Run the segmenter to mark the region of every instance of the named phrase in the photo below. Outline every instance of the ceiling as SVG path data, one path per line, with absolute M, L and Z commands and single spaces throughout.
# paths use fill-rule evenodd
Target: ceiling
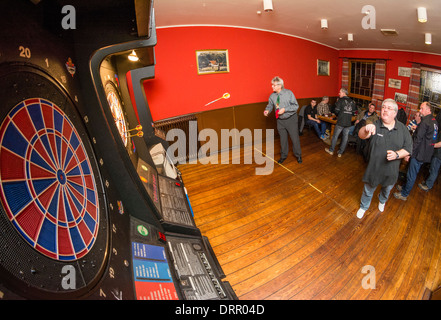
M 272 0 L 273 11 L 267 13 L 263 9 L 263 0 L 154 0 L 155 19 L 157 28 L 176 26 L 201 25 L 211 25 L 232 26 L 268 30 L 311 40 L 336 49 L 378 49 L 414 51 L 441 54 L 441 0 L 289 0 Z M 375 29 L 365 29 L 362 25 L 362 19 L 372 22 L 361 10 L 366 5 L 374 6 L 375 14 Z M 420 5 L 427 8 L 427 23 L 420 23 L 417 19 L 417 9 Z M 395 29 L 398 35 L 383 35 L 380 29 Z M 426 31 L 432 34 L 432 45 L 427 45 L 424 41 Z M 328 29 L 323 30 L 320 23 L 321 19 L 328 19 Z M 349 43 L 347 33 L 353 33 L 353 41 Z

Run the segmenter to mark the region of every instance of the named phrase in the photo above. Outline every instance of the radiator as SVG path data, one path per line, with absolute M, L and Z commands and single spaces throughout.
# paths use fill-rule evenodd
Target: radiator
M 200 147 L 200 143 L 201 142 L 197 141 L 197 150 L 194 150 L 194 154 L 190 154 L 189 141 L 189 135 L 190 121 L 197 126 L 197 117 L 193 114 L 188 115 L 175 117 L 157 121 L 154 122 L 155 135 L 165 140 L 167 133 L 172 129 L 179 129 L 184 132 L 186 137 L 185 142 L 181 141 L 177 142 L 177 138 L 173 141 L 168 141 L 169 145 L 176 143 L 179 143 L 183 145 L 178 145 L 179 150 L 185 150 L 185 160 L 183 157 L 179 157 L 176 152 L 174 156 L 174 160 L 180 162 L 180 163 L 188 161 L 191 159 L 197 159 L 197 151 Z

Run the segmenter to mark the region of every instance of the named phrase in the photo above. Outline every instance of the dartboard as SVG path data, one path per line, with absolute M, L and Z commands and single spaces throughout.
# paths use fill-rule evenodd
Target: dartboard
M 127 127 L 123 111 L 120 99 L 116 90 L 110 81 L 106 86 L 107 99 L 114 121 L 123 142 L 125 147 L 127 147 L 128 141 Z
M 99 210 L 98 197 L 95 179 L 88 156 L 80 136 L 67 115 L 53 102 L 40 98 L 29 98 L 20 102 L 12 108 L 2 122 L 0 129 L 0 197 L 7 216 L 15 228 L 28 244 L 42 254 L 55 260 L 70 261 L 78 259 L 86 255 L 93 246 L 97 236 L 99 225 Z

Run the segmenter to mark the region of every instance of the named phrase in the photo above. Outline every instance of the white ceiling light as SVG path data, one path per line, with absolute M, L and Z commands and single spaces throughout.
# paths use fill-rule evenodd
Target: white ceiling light
M 134 50 L 133 49 L 130 55 L 129 53 L 128 59 L 131 61 L 138 61 L 139 59 Z
M 352 33 L 348 33 L 348 41 L 353 41 L 353 34 Z
M 327 19 L 321 19 L 321 29 L 328 29 L 328 24 Z
M 431 44 L 432 42 L 432 40 L 431 33 L 425 33 L 425 44 Z
M 273 9 L 272 0 L 263 0 L 264 7 L 264 11 L 268 12 L 273 11 Z
M 419 22 L 423 23 L 427 22 L 427 12 L 425 7 L 419 7 L 417 8 L 418 20 Z

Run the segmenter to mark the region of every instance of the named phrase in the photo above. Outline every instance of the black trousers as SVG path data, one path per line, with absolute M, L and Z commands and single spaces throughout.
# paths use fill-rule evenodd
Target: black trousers
M 281 159 L 287 158 L 289 150 L 289 145 L 288 134 L 293 144 L 293 152 L 295 157 L 297 158 L 301 157 L 301 150 L 299 137 L 298 124 L 298 117 L 296 113 L 289 118 L 285 120 L 277 119 L 277 129 L 280 137 L 281 149 Z

